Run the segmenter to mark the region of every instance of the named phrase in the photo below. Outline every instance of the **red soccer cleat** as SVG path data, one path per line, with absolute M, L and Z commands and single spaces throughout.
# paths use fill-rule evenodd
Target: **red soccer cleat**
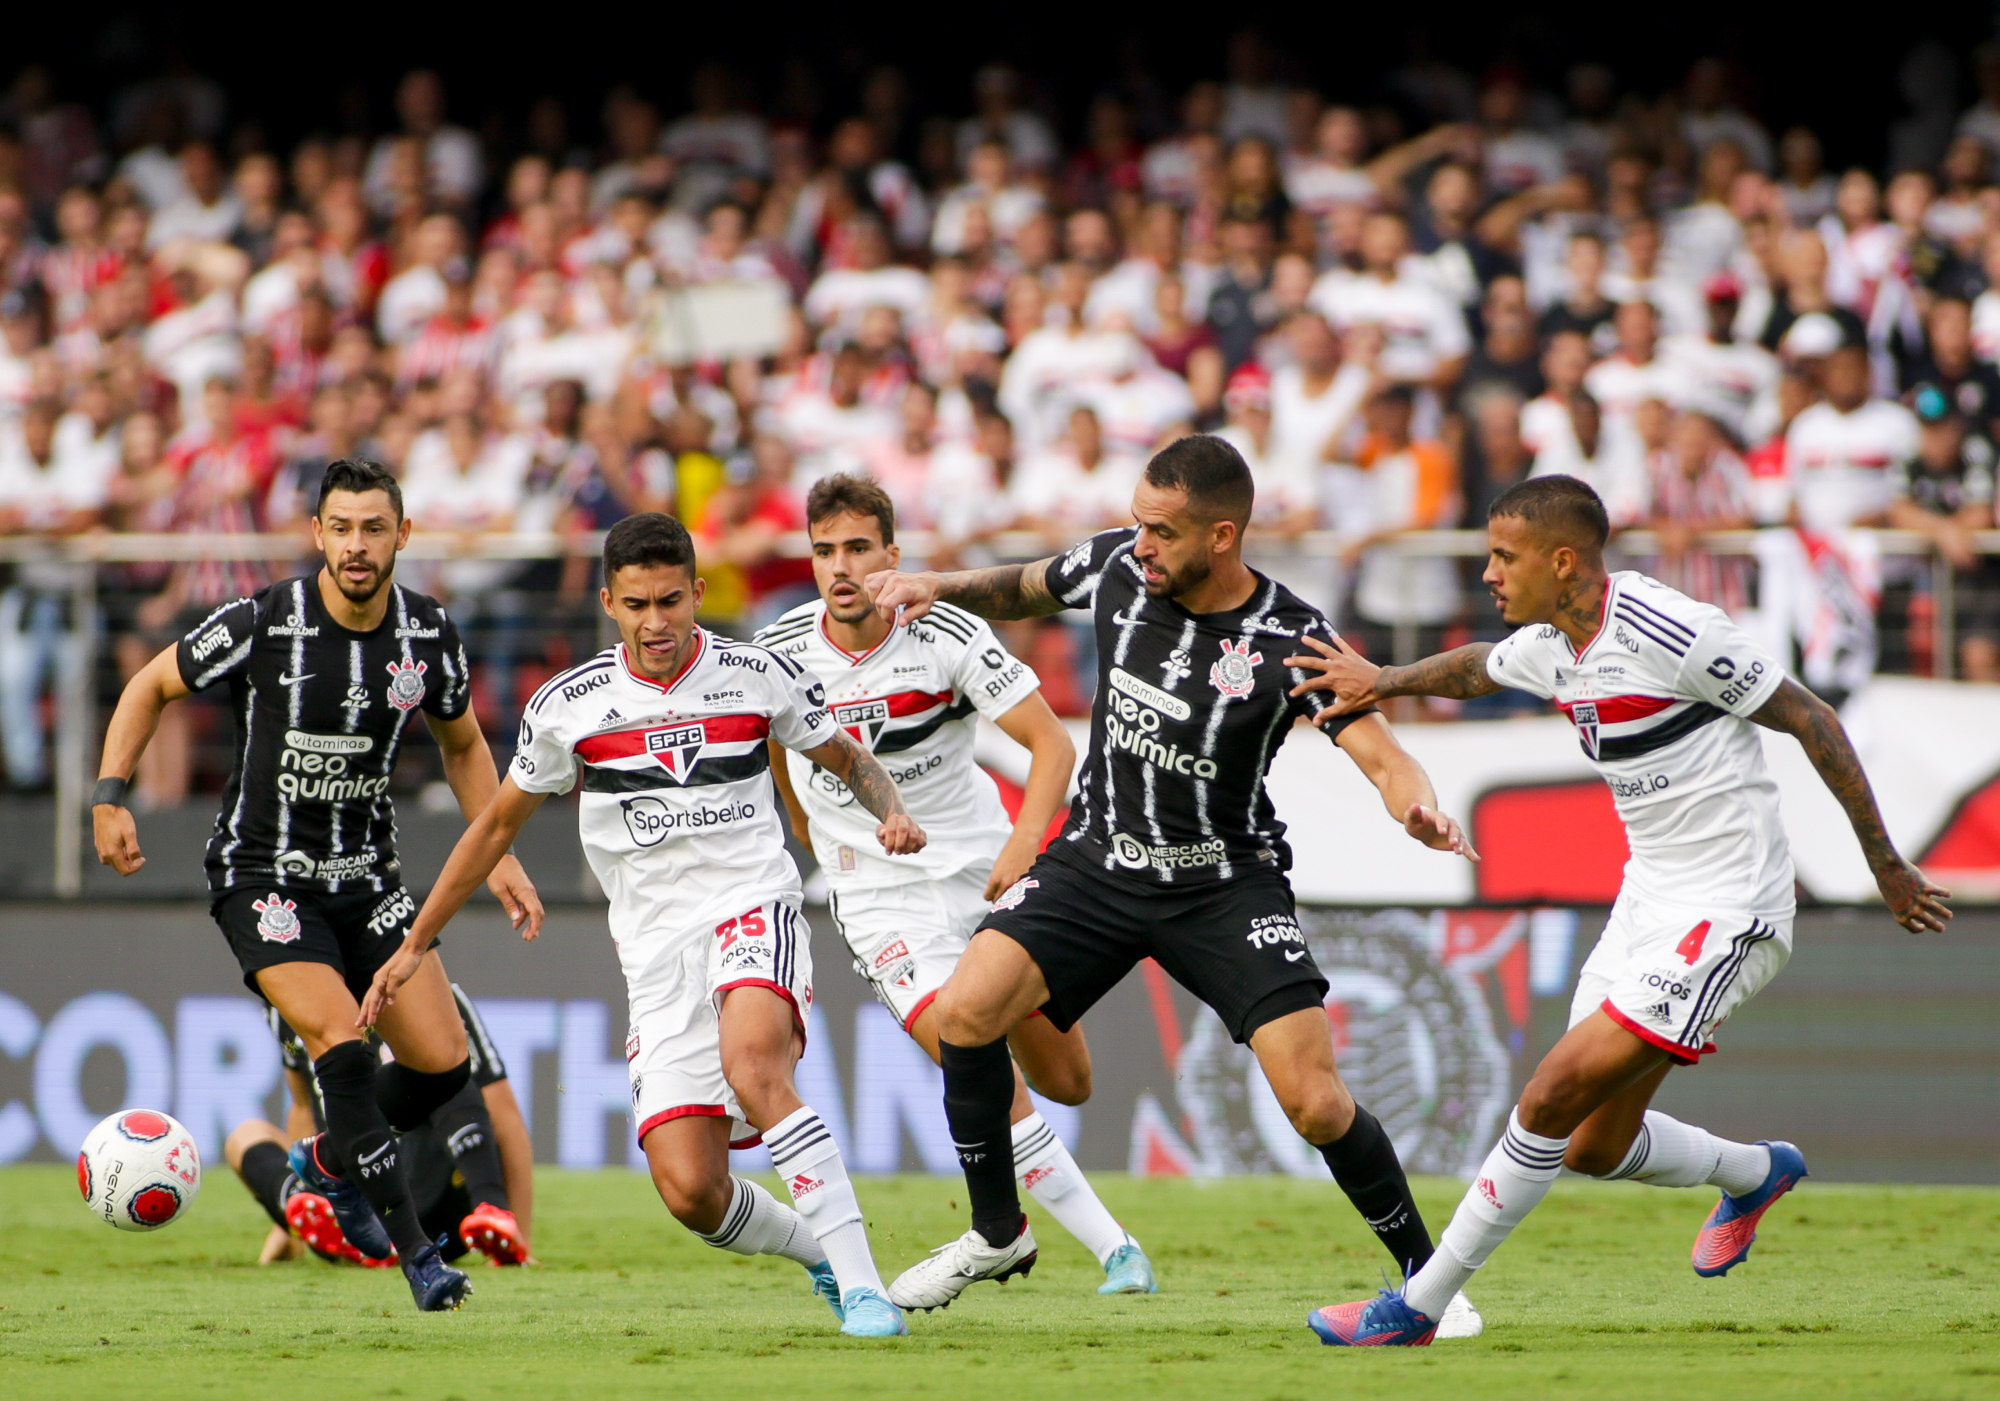
M 299 1190 L 285 1202 L 284 1211 L 290 1230 L 315 1252 L 330 1261 L 352 1263 L 371 1268 L 382 1268 L 396 1265 L 397 1258 L 394 1252 L 386 1259 L 378 1260 L 362 1254 L 344 1237 L 330 1202 L 326 1197 L 308 1190 Z
M 497 1265 L 523 1265 L 529 1258 L 528 1244 L 512 1211 L 489 1204 L 481 1204 L 465 1217 L 460 1226 L 460 1236 L 467 1248 L 483 1252 Z
M 1763 1214 L 1808 1174 L 1803 1157 L 1794 1145 L 1781 1141 L 1759 1141 L 1770 1150 L 1771 1166 L 1766 1179 L 1756 1190 L 1739 1198 L 1724 1194 L 1696 1236 L 1691 1258 L 1695 1272 L 1702 1277 L 1719 1277 L 1747 1258 Z

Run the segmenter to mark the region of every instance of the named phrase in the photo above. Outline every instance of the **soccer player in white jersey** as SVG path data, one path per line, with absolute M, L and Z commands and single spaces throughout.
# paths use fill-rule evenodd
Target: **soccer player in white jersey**
M 933 1001 L 998 896 L 1026 874 L 1065 798 L 1076 755 L 1067 732 L 1041 695 L 1034 671 L 1008 653 L 983 618 L 939 604 L 922 623 L 897 629 L 877 613 L 863 580 L 900 564 L 893 505 L 886 491 L 870 479 L 838 474 L 818 480 L 807 496 L 806 512 L 819 600 L 793 609 L 757 635 L 757 641 L 822 678 L 836 723 L 881 759 L 929 839 L 922 854 L 891 860 L 871 852 L 873 821 L 859 813 L 849 788 L 802 754 L 772 752 L 772 771 L 801 841 L 809 841 L 828 882 L 834 916 L 860 973 L 901 1025 L 935 1062 L 940 1055 Z M 1027 1192 L 1091 1251 L 1107 1275 L 1099 1293 L 1151 1293 L 1157 1289 L 1148 1257 L 1099 1200 L 1065 1146 L 1036 1111 L 1017 1068 L 1011 1112 L 1015 1175 Z M 1009 1033 L 1010 1050 L 1038 1091 L 1059 1103 L 1080 1104 L 1090 1095 L 1091 1062 L 1081 1026 L 1061 1033 L 1042 1015 L 1030 1015 Z M 974 723 L 982 715 L 1030 751 L 1031 763 L 1018 816 L 1010 827 L 995 784 L 973 760 Z
M 815 676 L 765 648 L 718 637 L 693 622 L 704 592 L 688 531 L 667 515 L 645 513 L 622 520 L 606 536 L 602 603 L 621 633 L 620 645 L 550 680 L 527 706 L 515 758 L 495 797 L 458 843 L 398 954 L 376 975 L 361 1015 L 377 1015 L 546 796 L 580 785 L 579 820 L 584 850 L 610 902 L 609 921 L 627 983 L 631 1017 L 626 1054 L 638 1137 L 659 1193 L 674 1216 L 710 1244 L 742 1254 L 779 1254 L 804 1266 L 851 1336 L 901 1336 L 908 1328 L 881 1285 L 853 1187 L 829 1131 L 793 1087 L 813 991 L 808 927 L 800 912 L 802 894 L 768 779 L 767 737 L 801 752 L 845 783 L 877 824 L 854 839 L 893 856 L 921 852 L 925 839 L 883 767 L 834 722 Z M 791 1208 L 728 1171 L 728 1149 L 755 1145 L 761 1136 L 794 1202 Z
M 1806 1173 L 1803 1157 L 1790 1143 L 1734 1144 L 1647 1107 L 1669 1070 L 1713 1051 L 1715 1029 L 1784 967 L 1791 947 L 1795 884 L 1777 799 L 1754 725 L 1793 735 L 1846 813 L 1890 911 L 1910 933 L 1944 930 L 1948 898 L 1890 843 L 1859 760 L 1832 709 L 1792 680 L 1723 613 L 1632 571 L 1607 573 L 1601 556 L 1608 532 L 1604 506 L 1586 484 L 1560 474 L 1516 484 L 1489 508 L 1489 559 L 1484 577 L 1513 633 L 1499 644 L 1477 643 L 1401 668 L 1378 668 L 1345 647 L 1306 639 L 1317 655 L 1287 661 L 1319 672 L 1299 688 L 1335 691 L 1337 713 L 1396 695 L 1480 696 L 1509 686 L 1554 700 L 1576 727 L 1586 756 L 1611 787 L 1632 853 L 1606 929 L 1580 973 L 1567 1033 L 1542 1061 L 1430 1260 L 1399 1290 L 1313 1312 L 1307 1322 L 1328 1345 L 1427 1345 L 1446 1304 L 1543 1197 L 1559 1170 L 1668 1187 L 1720 1186 L 1723 1195 L 1696 1236 L 1691 1260 L 1698 1275 L 1719 1276 L 1747 1257 L 1760 1217 Z

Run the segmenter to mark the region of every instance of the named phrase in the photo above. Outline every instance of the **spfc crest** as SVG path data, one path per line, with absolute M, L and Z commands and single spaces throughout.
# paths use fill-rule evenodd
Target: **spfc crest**
M 833 704 L 831 708 L 836 723 L 859 742 L 863 748 L 873 752 L 878 738 L 890 717 L 888 703 L 881 699 L 875 699 Z
M 706 728 L 701 722 L 648 731 L 646 735 L 647 751 L 678 781 L 685 784 L 692 769 L 698 761 L 706 743 Z
M 1593 702 L 1577 702 L 1570 707 L 1570 716 L 1578 731 L 1582 746 L 1587 755 L 1594 760 L 1599 757 L 1599 717 L 1597 704 Z
M 391 678 L 387 691 L 387 701 L 400 711 L 406 712 L 422 704 L 426 691 L 424 676 L 428 665 L 422 661 L 391 661 L 387 665 Z
M 1247 696 L 1253 691 L 1255 683 L 1254 669 L 1263 659 L 1260 653 L 1251 653 L 1248 640 L 1235 643 L 1225 638 L 1221 643 L 1221 658 L 1211 666 L 1209 681 L 1211 685 L 1225 698 L 1235 699 Z
M 258 912 L 257 932 L 265 941 L 289 944 L 300 939 L 300 922 L 296 912 L 296 903 L 274 893 L 266 899 L 253 902 L 252 908 Z

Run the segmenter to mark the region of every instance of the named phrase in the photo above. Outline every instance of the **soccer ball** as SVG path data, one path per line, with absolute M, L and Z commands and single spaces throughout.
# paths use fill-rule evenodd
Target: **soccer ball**
M 123 1231 L 153 1231 L 174 1221 L 190 1210 L 200 1189 L 201 1167 L 198 1151 L 186 1128 L 166 1113 L 146 1109 L 129 1109 L 107 1116 L 87 1136 L 77 1159 L 78 1187 L 89 1211 L 104 1222 Z

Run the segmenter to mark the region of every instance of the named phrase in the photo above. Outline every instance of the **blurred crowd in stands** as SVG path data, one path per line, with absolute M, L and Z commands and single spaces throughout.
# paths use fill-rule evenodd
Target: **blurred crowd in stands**
M 1019 71 L 985 67 L 955 115 L 913 111 L 904 73 L 876 69 L 850 111 L 801 125 L 722 68 L 702 69 L 680 102 L 615 89 L 595 114 L 537 101 L 508 148 L 458 125 L 438 75 L 411 71 L 394 91 L 394 129 L 267 148 L 212 81 L 187 73 L 138 86 L 98 113 L 64 100 L 43 68 L 27 67 L 0 96 L 0 533 L 247 532 L 300 529 L 328 459 L 365 455 L 395 468 L 420 531 L 589 533 L 636 509 L 676 512 L 701 542 L 712 625 L 750 628 L 810 593 L 807 564 L 777 552 L 816 476 L 865 470 L 888 487 L 904 528 L 933 532 L 932 564 L 993 560 L 1002 531 L 1033 531 L 1050 548 L 1123 521 L 1148 453 L 1189 431 L 1227 435 L 1257 475 L 1252 556 L 1380 655 L 1401 627 L 1426 647 L 1496 633 L 1472 563 L 1400 560 L 1384 543 L 1404 531 L 1482 524 L 1487 501 L 1524 475 L 1567 471 L 1596 485 L 1619 526 L 1657 532 L 1652 573 L 1789 634 L 1814 685 L 1845 692 L 1876 667 L 1933 672 L 1929 563 L 1876 552 L 1862 526 L 1921 530 L 1956 569 L 1957 671 L 2000 681 L 2000 587 L 1969 533 L 1993 524 L 1994 436 L 2000 422 L 2000 47 L 1912 54 L 1900 75 L 1919 111 L 1894 128 L 1885 167 L 1830 169 L 1813 130 L 1772 128 L 1741 103 L 1731 66 L 1705 58 L 1660 96 L 1624 92 L 1608 67 L 1580 64 L 1552 89 L 1505 65 L 1479 75 L 1424 61 L 1387 73 L 1369 104 L 1346 106 L 1278 76 L 1268 44 L 1247 32 L 1229 41 L 1225 76 L 1174 95 L 1121 78 L 1064 130 Z M 589 560 L 413 564 L 406 580 L 445 597 L 474 640 L 484 711 L 504 734 L 523 694 L 595 636 Z M 65 667 L 86 665 L 64 565 L 19 563 L 0 592 L 0 733 L 13 786 L 46 785 L 50 697 Z M 97 594 L 120 667 L 128 671 L 204 612 L 286 566 L 207 561 L 105 568 Z M 1084 705 L 1089 681 L 1064 673 L 1079 640 L 1056 624 L 1025 640 L 1062 707 Z M 684 329 L 703 314 L 765 328 L 765 344 L 708 356 Z M 148 785 L 165 802 L 188 787 L 188 746 L 163 743 Z M 1764 526 L 1753 557 L 1704 550 L 1699 532 Z M 1290 543 L 1322 529 L 1339 536 L 1338 558 Z M 1978 99 L 1935 108 L 1962 75 Z

